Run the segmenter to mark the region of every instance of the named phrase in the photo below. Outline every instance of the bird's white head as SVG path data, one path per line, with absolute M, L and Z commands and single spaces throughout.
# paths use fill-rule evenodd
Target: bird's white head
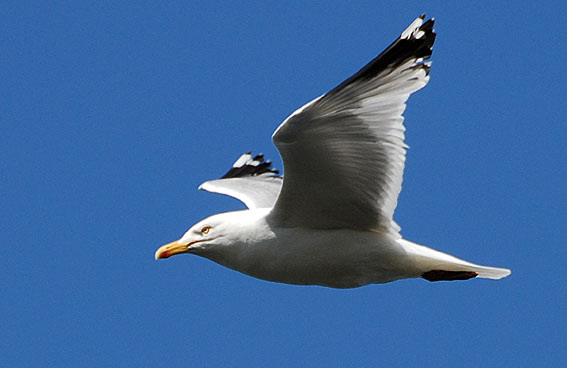
M 224 214 L 219 214 L 207 218 L 193 225 L 180 239 L 162 246 L 156 251 L 155 256 L 156 260 L 170 257 L 177 254 L 198 252 L 215 246 L 216 245 L 223 244 L 226 237 L 226 221 L 224 221 Z
M 210 253 L 219 253 L 238 244 L 245 243 L 247 239 L 251 236 L 250 232 L 255 228 L 254 223 L 258 216 L 251 216 L 254 211 L 244 210 L 217 214 L 200 221 L 191 227 L 180 239 L 162 246 L 155 252 L 155 259 L 161 259 L 168 258 L 174 255 L 184 253 L 192 253 L 209 258 Z

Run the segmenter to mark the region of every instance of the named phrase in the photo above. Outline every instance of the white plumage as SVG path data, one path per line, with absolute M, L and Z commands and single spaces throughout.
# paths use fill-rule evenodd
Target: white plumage
M 220 179 L 203 183 L 199 188 L 212 192 L 225 194 L 240 199 L 250 209 L 217 214 L 201 221 L 189 229 L 182 238 L 157 250 L 156 259 L 180 253 L 194 253 L 246 274 L 266 280 L 294 284 L 320 285 L 341 288 L 356 287 L 372 283 L 382 283 L 404 278 L 421 277 L 431 281 L 468 279 L 474 277 L 498 279 L 510 274 L 510 270 L 477 265 L 404 239 L 399 234 L 400 227 L 392 220 L 401 188 L 405 157 L 403 114 L 408 96 L 427 85 L 429 78 L 430 58 L 435 37 L 432 18 L 425 23 L 422 15 L 414 21 L 392 45 L 358 72 L 329 92 L 298 109 L 277 128 L 272 138 L 283 158 L 285 179 L 281 178 L 262 155 L 243 154 L 234 164 L 232 169 Z

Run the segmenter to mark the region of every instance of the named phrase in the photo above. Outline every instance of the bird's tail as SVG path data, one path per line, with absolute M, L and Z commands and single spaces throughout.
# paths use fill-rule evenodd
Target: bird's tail
M 404 239 L 397 240 L 403 247 L 414 263 L 420 276 L 430 281 L 453 280 L 464 280 L 475 277 L 493 279 L 497 280 L 505 277 L 511 274 L 510 269 L 483 266 L 468 262 L 437 250 L 408 241 Z

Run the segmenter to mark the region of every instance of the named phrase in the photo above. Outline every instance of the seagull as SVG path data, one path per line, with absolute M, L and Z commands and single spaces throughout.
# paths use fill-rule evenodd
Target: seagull
M 426 20 L 424 14 L 413 21 L 390 46 L 355 74 L 327 93 L 309 102 L 286 118 L 271 136 L 283 160 L 284 177 L 261 155 L 243 154 L 223 177 L 203 183 L 198 189 L 231 196 L 244 203 L 248 209 L 216 214 L 196 223 L 180 239 L 160 247 L 154 255 L 157 260 L 186 252 L 207 258 L 221 265 L 259 279 L 297 285 L 316 285 L 334 288 L 352 288 L 410 278 L 422 278 L 429 281 L 465 280 L 475 278 L 501 279 L 512 272 L 506 269 L 478 265 L 402 238 L 399 226 L 392 220 L 401 188 L 407 146 L 404 142 L 403 113 L 409 96 L 424 87 L 429 82 L 430 58 L 435 38 L 434 19 Z

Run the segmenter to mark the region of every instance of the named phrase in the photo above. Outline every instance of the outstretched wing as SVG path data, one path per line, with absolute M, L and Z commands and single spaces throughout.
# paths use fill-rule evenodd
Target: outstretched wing
M 272 218 L 282 226 L 292 227 L 297 226 L 316 228 L 347 228 L 365 230 L 386 231 L 397 234 L 399 229 L 392 219 L 401 187 L 405 156 L 403 113 L 409 96 L 426 85 L 429 79 L 430 58 L 435 37 L 432 18 L 423 24 L 424 15 L 415 20 L 388 48 L 354 75 L 326 94 L 310 102 L 295 112 L 280 125 L 273 135 L 273 140 L 283 158 L 285 178 L 282 189 L 272 212 Z
M 244 154 L 234 163 L 232 168 L 224 175 L 220 179 L 203 182 L 199 187 L 200 190 L 227 195 L 235 198 L 241 201 L 250 209 L 259 208 L 269 208 L 273 207 L 281 188 L 283 180 L 281 176 L 278 176 L 278 171 L 272 168 L 270 161 L 264 161 L 264 156 L 260 154 L 253 157 L 250 152 Z

